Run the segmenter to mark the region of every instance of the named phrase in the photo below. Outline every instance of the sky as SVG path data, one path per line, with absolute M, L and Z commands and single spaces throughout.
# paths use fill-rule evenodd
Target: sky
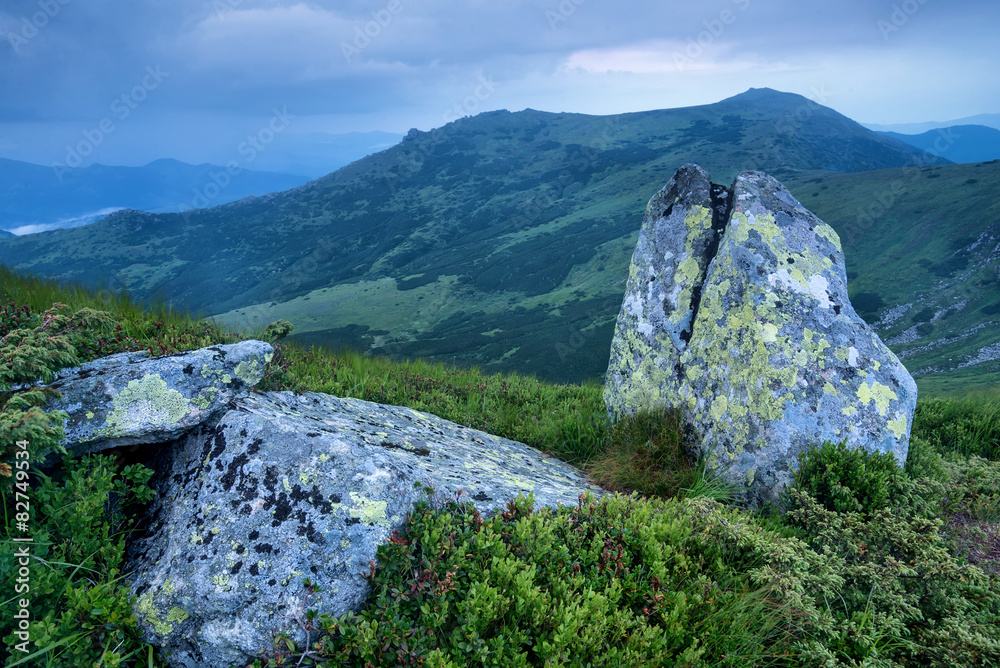
M 140 165 L 165 156 L 193 163 L 244 160 L 279 133 L 430 130 L 462 116 L 497 109 L 607 114 L 708 104 L 759 86 L 802 94 L 863 123 L 892 124 L 947 120 L 1000 111 L 1000 4 L 995 0 L 612 0 L 357 0 L 305 2 L 278 0 L 5 0 L 0 5 L 0 157 L 51 165 L 109 164 Z

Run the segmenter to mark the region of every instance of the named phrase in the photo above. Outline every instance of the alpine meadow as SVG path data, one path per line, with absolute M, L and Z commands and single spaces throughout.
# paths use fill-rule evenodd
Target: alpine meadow
M 138 0 L 114 3 L 10 0 L 0 10 L 0 490 L 5 513 L 0 544 L 0 664 L 25 668 L 1000 668 L 1000 125 L 995 0 L 667 1 L 524 0 L 502 3 L 390 0 Z

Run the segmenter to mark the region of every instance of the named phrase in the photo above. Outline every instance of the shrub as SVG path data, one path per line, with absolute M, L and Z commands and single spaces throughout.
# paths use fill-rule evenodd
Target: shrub
M 309 612 L 309 645 L 299 650 L 288 638 L 280 640 L 280 650 L 255 664 L 262 667 L 269 658 L 277 665 L 296 654 L 322 665 L 513 666 L 698 666 L 702 665 L 737 666 L 766 663 L 782 652 L 783 622 L 767 593 L 747 589 L 744 576 L 722 560 L 695 549 L 703 538 L 695 532 L 695 507 L 682 502 L 642 501 L 630 496 L 597 500 L 581 497 L 578 506 L 533 511 L 530 498 L 511 502 L 506 511 L 484 520 L 471 504 L 450 503 L 436 511 L 429 502 L 418 503 L 407 525 L 378 550 L 378 566 L 372 565 L 369 605 L 359 613 L 336 618 Z
M 828 441 L 818 447 L 813 446 L 798 455 L 798 467 L 793 476 L 793 488 L 807 493 L 829 511 L 873 513 L 886 507 L 889 503 L 891 495 L 903 486 L 903 473 L 892 453 L 871 453 L 864 450 L 847 447 L 846 440 L 835 444 Z
M 17 622 L 10 613 L 0 619 L 0 655 L 8 666 L 150 666 L 151 651 L 141 637 L 128 588 L 121 583 L 126 537 L 135 523 L 125 515 L 128 506 L 148 502 L 154 493 L 146 485 L 153 472 L 136 464 L 118 471 L 111 456 L 91 456 L 75 461 L 65 459 L 61 473 L 51 477 L 38 474 L 39 483 L 32 487 L 29 495 L 32 509 L 30 583 L 30 655 L 10 651 L 21 640 L 13 634 Z M 0 544 L 0 567 L 4 592 L 15 592 L 18 559 L 14 552 L 21 544 L 7 540 Z M 7 510 L 6 535 L 10 539 L 13 528 L 11 520 L 12 493 L 4 493 L 4 505 Z

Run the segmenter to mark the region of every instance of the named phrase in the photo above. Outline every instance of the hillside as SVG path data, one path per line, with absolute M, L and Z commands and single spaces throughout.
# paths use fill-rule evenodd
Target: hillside
M 958 163 L 974 163 L 1000 159 L 1000 130 L 980 125 L 961 125 L 937 129 L 918 134 L 911 135 L 889 132 L 884 134 L 936 155 L 941 156 Z
M 713 105 L 603 117 L 537 112 L 494 112 L 460 120 L 429 133 L 411 132 L 401 144 L 297 189 L 181 216 L 123 211 L 89 227 L 0 241 L 0 261 L 22 270 L 127 288 L 138 298 L 167 294 L 173 302 L 218 315 L 226 324 L 264 324 L 280 317 L 294 322 L 298 341 L 350 346 L 396 357 L 423 357 L 526 372 L 556 381 L 577 381 L 603 373 L 629 261 L 646 202 L 683 162 L 695 161 L 709 170 L 716 182 L 727 183 L 742 169 L 763 169 L 784 180 L 823 218 L 822 194 L 813 202 L 795 184 L 804 171 L 855 172 L 941 160 L 868 130 L 840 114 L 795 95 L 754 89 Z M 997 175 L 989 168 L 976 198 Z M 867 191 L 845 207 L 871 202 Z

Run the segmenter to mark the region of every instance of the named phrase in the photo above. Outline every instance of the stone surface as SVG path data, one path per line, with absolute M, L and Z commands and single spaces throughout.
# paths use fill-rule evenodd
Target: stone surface
M 690 258 L 699 246 L 689 242 L 705 224 L 704 173 L 697 174 L 698 189 L 677 187 L 691 178 L 692 168 L 686 165 L 652 201 L 641 231 L 616 329 L 605 387 L 605 401 L 612 416 L 673 405 L 682 409 L 698 447 L 708 458 L 709 464 L 746 489 L 744 499 L 754 506 L 775 501 L 791 475 L 797 454 L 813 443 L 846 440 L 850 446 L 891 453 L 904 464 L 917 392 L 912 376 L 850 305 L 842 249 L 836 232 L 801 205 L 780 183 L 762 172 L 740 173 L 728 194 L 715 185 L 717 228 L 722 231 L 717 245 L 702 243 L 703 255 L 694 263 Z M 691 317 L 690 339 L 677 327 Z M 707 264 L 704 274 L 693 269 Z M 692 305 L 682 298 L 691 293 Z
M 260 381 L 273 352 L 271 345 L 260 341 L 245 341 L 229 345 L 220 345 L 180 354 L 150 358 L 146 352 L 127 352 L 102 358 L 60 372 L 51 387 L 60 391 L 62 397 L 50 403 L 46 410 L 66 411 L 68 417 L 64 424 L 66 435 L 64 446 L 74 455 L 96 452 L 118 446 L 161 443 L 176 439 L 189 430 L 219 415 L 234 397 Z
M 522 493 L 533 492 L 536 506 L 576 503 L 581 492 L 601 492 L 578 471 L 523 444 L 485 434 L 415 410 L 313 393 L 297 396 L 285 392 L 243 396 L 215 425 L 205 426 L 156 455 L 158 499 L 150 510 L 150 532 L 133 542 L 129 570 L 136 574 L 132 589 L 138 597 L 137 611 L 150 641 L 171 651 L 171 666 L 215 668 L 248 661 L 251 656 L 272 647 L 274 633 L 284 630 L 302 639 L 295 618 L 309 608 L 339 615 L 359 607 L 368 593 L 366 574 L 379 546 L 402 524 L 414 504 L 430 487 L 449 500 L 462 489 L 462 500 L 472 500 L 484 515 L 492 514 Z M 302 583 L 306 577 L 320 586 L 320 593 L 309 597 Z

